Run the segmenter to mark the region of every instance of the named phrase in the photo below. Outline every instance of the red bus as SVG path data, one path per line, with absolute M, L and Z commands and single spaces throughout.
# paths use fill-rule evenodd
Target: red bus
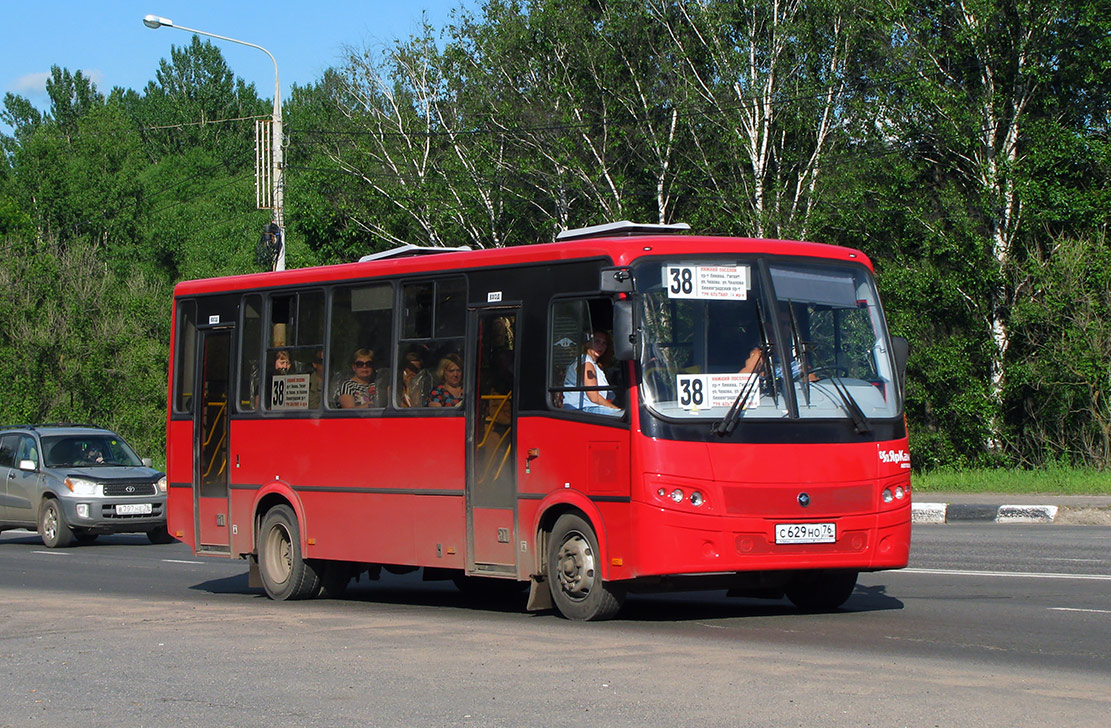
M 570 619 L 609 619 L 630 592 L 726 587 L 733 594 L 789 599 L 803 609 L 836 609 L 852 594 L 859 572 L 905 567 L 910 537 L 910 468 L 901 382 L 907 342 L 889 336 L 867 256 L 857 250 L 811 243 L 690 235 L 674 227 L 618 223 L 562 233 L 555 243 L 485 250 L 406 248 L 348 264 L 184 282 L 175 287 L 168 420 L 168 522 L 171 533 L 199 554 L 248 560 L 251 583 L 278 600 L 341 594 L 352 578 L 423 569 L 425 579 L 453 579 L 462 588 L 498 593 L 529 588 L 529 609 L 554 608 Z

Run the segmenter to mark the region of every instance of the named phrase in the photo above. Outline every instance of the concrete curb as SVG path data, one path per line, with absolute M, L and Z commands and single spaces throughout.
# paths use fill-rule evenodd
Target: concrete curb
M 912 503 L 912 523 L 942 523 L 965 522 L 1026 523 L 1054 523 L 1058 513 L 1058 506 L 1050 505 L 997 505 L 975 504 L 921 503 Z

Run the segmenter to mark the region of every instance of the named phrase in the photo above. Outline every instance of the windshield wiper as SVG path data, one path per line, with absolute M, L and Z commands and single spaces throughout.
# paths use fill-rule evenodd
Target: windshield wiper
M 711 432 L 723 437 L 733 431 L 740 417 L 740 412 L 744 409 L 742 404 L 748 401 L 755 388 L 759 386 L 760 375 L 754 372 L 738 394 L 724 417 L 712 425 Z M 768 357 L 762 347 L 760 358 L 764 362 Z
M 859 434 L 872 431 L 867 417 L 845 385 L 841 382 L 839 377 L 835 375 L 826 379 L 833 387 L 841 399 L 845 409 L 853 422 L 855 431 Z M 826 367 L 820 367 L 813 372 L 825 371 Z
M 738 394 L 724 417 L 710 428 L 713 433 L 723 437 L 729 434 L 734 430 L 743 410 L 742 404 L 748 401 L 755 387 L 760 386 L 760 376 L 759 369 L 763 367 L 765 375 L 769 381 L 774 402 L 778 405 L 778 393 L 775 381 L 775 374 L 771 365 L 771 345 L 764 322 L 763 307 L 757 299 L 757 320 L 761 336 L 760 355 L 755 371 Z

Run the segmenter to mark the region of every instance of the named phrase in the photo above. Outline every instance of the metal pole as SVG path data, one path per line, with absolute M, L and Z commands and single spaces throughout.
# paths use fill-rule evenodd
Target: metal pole
M 146 15 L 143 21 L 146 26 L 153 29 L 164 26 L 255 48 L 267 54 L 273 63 L 275 72 L 275 85 L 272 118 L 272 154 L 273 164 L 271 178 L 273 197 L 273 211 L 272 220 L 278 231 L 280 246 L 273 270 L 280 271 L 285 269 L 284 193 L 284 180 L 282 175 L 283 159 L 282 147 L 283 139 L 282 113 L 278 65 L 275 57 L 268 49 L 256 44 L 175 24 L 169 19 L 153 15 Z

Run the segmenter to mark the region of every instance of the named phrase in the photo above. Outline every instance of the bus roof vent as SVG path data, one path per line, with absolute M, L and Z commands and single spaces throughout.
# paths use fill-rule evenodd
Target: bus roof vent
M 405 244 L 398 247 L 360 257 L 359 262 L 418 256 L 419 255 L 469 251 L 473 248 L 469 246 L 448 247 L 430 246 L 420 246 L 412 244 Z
M 564 230 L 557 234 L 556 241 L 563 241 L 598 237 L 621 236 L 677 234 L 684 232 L 691 228 L 687 223 L 663 224 L 647 224 L 635 223 L 626 220 L 616 222 L 575 229 Z

